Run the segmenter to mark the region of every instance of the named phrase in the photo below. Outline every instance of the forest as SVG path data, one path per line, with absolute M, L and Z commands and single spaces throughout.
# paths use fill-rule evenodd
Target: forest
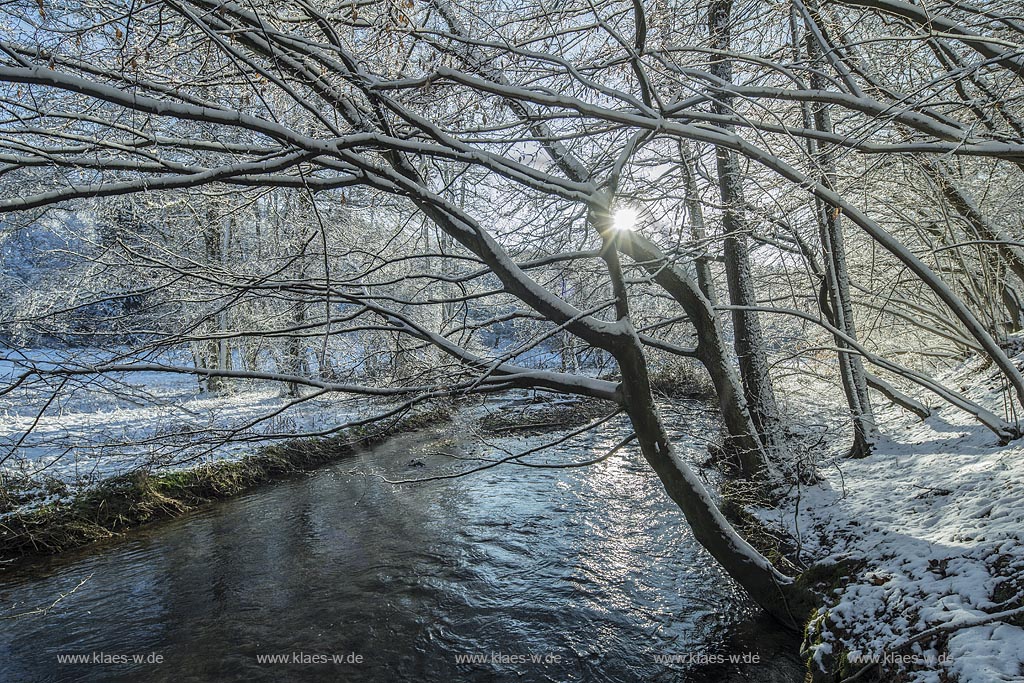
M 500 636 L 507 654 L 478 663 L 468 636 L 441 638 L 455 655 L 432 680 L 758 680 L 970 682 L 1024 680 L 1024 55 L 1024 4 L 1015 0 L 536 0 L 153 0 L 11 0 L 0 4 L 0 605 L 0 677 L 12 680 L 171 680 L 170 666 L 66 668 L 67 642 L 34 645 L 28 634 L 76 621 L 75 600 L 94 600 L 102 567 L 148 521 L 209 515 L 210 502 L 339 462 L 359 462 L 381 505 L 421 505 L 390 521 L 383 538 L 461 522 L 436 507 L 477 505 L 463 531 L 506 513 L 526 563 L 532 537 L 566 573 L 621 552 L 625 568 L 586 601 L 575 583 L 568 601 L 591 606 L 560 632 L 598 632 L 643 664 L 605 653 L 596 664 L 537 625 Z M 442 657 L 421 646 L 388 664 L 346 619 L 328 648 L 353 650 L 342 668 L 299 666 L 296 679 L 404 680 Z M 792 671 L 693 665 L 752 614 L 785 638 Z M 669 630 L 690 623 L 694 603 L 672 602 L 675 589 L 704 581 L 728 588 L 708 620 L 732 614 L 726 631 L 655 637 L 644 620 L 657 613 Z M 557 514 L 565 490 L 593 503 L 590 532 L 566 547 L 578 512 Z M 350 510 L 330 502 L 315 519 L 351 539 Z M 212 635 L 240 652 L 256 681 L 281 674 L 225 635 Z M 612 599 L 599 591 L 664 571 L 677 576 Z M 38 566 L 85 554 L 66 569 L 59 584 Z M 128 652 L 142 640 L 95 640 L 93 650 Z M 300 550 L 283 554 L 284 574 L 312 560 Z M 630 602 L 605 629 L 598 615 L 618 601 Z M 394 589 L 363 591 L 367 614 Z M 144 537 L 170 546 L 173 521 Z M 429 584 L 433 571 L 411 564 L 399 570 Z M 541 510 L 551 529 L 526 530 Z M 290 499 L 274 500 L 288 526 Z M 200 667 L 195 680 L 224 679 Z M 565 585 L 553 574 L 538 589 Z

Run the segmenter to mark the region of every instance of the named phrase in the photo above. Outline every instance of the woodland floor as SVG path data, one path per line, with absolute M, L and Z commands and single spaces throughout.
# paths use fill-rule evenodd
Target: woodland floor
M 840 672 L 840 679 L 863 672 L 858 680 L 977 683 L 1024 680 L 1024 460 L 1024 444 L 1021 440 L 1000 446 L 992 432 L 949 408 L 924 421 L 896 407 L 879 407 L 877 418 L 884 437 L 873 454 L 862 460 L 845 459 L 840 439 L 833 440 L 834 454 L 818 464 L 819 482 L 792 490 L 782 509 L 761 511 L 760 517 L 798 539 L 801 562 L 837 562 L 833 591 L 809 631 L 809 657 Z M 979 360 L 971 360 L 947 377 L 947 383 L 992 409 L 1002 408 L 1002 386 Z M 811 413 L 830 410 L 809 384 L 802 398 Z M 999 620 L 990 615 L 1009 611 Z

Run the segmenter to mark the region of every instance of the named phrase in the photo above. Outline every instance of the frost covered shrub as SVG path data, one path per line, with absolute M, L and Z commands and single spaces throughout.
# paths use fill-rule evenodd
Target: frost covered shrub
M 715 391 L 710 379 L 705 371 L 694 362 L 684 361 L 678 361 L 655 368 L 650 377 L 652 388 L 656 393 L 669 397 L 709 399 L 714 397 Z

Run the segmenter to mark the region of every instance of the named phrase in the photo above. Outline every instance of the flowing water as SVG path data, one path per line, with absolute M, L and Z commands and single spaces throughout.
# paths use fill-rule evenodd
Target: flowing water
M 695 543 L 683 519 L 639 454 L 628 450 L 595 466 L 571 469 L 543 469 L 501 465 L 466 477 L 395 486 L 382 479 L 426 477 L 475 464 L 458 460 L 450 428 L 399 437 L 358 456 L 205 508 L 198 513 L 131 533 L 125 539 L 0 575 L 0 681 L 417 681 L 800 681 L 803 677 L 793 638 L 777 630 Z M 616 438 L 596 434 L 589 443 L 530 459 L 587 459 Z M 686 661 L 658 661 L 667 654 L 685 656 Z M 729 656 L 746 656 L 748 663 L 728 663 Z

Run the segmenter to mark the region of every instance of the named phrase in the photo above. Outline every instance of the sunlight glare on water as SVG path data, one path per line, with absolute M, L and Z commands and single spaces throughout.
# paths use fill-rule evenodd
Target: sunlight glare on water
M 638 680 L 694 683 L 746 681 L 789 683 L 803 679 L 800 663 L 778 655 L 797 649 L 793 642 L 770 643 L 774 627 L 758 627 L 745 637 L 737 630 L 755 611 L 740 590 L 694 542 L 688 526 L 636 449 L 627 449 L 592 467 L 561 469 L 495 467 L 470 476 L 396 487 L 382 480 L 463 469 L 467 464 L 449 454 L 459 448 L 443 429 L 394 438 L 364 454 L 206 508 L 190 516 L 134 532 L 123 542 L 41 563 L 31 570 L 0 576 L 0 618 L 49 604 L 87 578 L 84 585 L 49 611 L 0 626 L 0 681 L 67 682 L 262 680 L 468 682 L 533 681 L 628 683 Z M 603 452 L 624 436 L 621 423 L 529 458 L 536 463 L 578 462 Z M 724 653 L 757 649 L 768 662 L 748 672 L 728 665 L 710 668 L 658 663 L 656 655 L 687 652 Z M 159 653 L 164 665 L 58 665 L 57 655 L 91 653 Z M 294 653 L 359 653 L 360 664 L 267 666 L 259 655 Z M 460 662 L 459 656 L 474 655 L 551 656 L 544 664 Z M 490 443 L 517 450 L 550 439 L 547 435 L 497 439 Z M 672 421 L 707 430 L 699 415 Z

